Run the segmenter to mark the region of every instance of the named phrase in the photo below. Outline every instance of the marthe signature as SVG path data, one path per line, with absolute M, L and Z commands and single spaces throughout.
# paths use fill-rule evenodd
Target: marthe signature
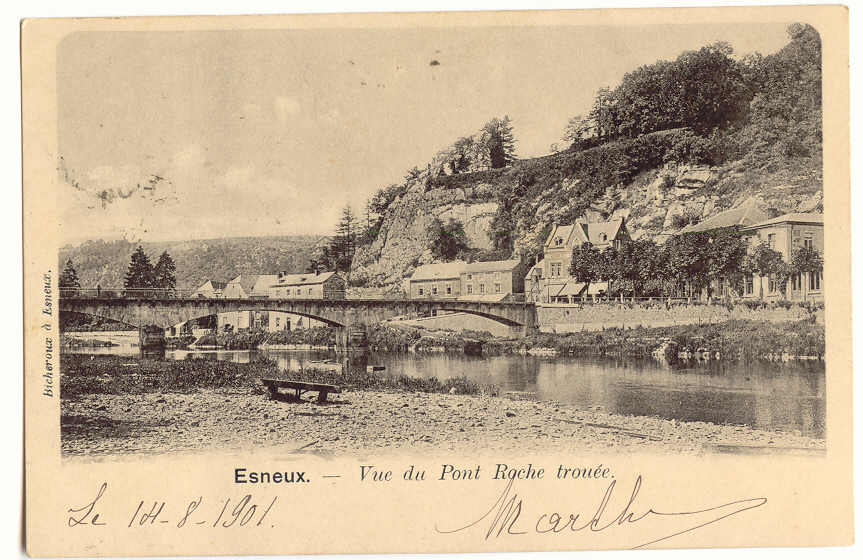
M 455 533 L 477 527 L 486 528 L 485 539 L 505 535 L 518 535 L 533 532 L 539 534 L 586 531 L 601 532 L 611 528 L 634 524 L 651 517 L 678 518 L 683 519 L 701 514 L 712 514 L 705 520 L 701 516 L 697 524 L 681 529 L 633 547 L 642 548 L 707 526 L 742 512 L 763 506 L 768 500 L 764 497 L 736 500 L 712 507 L 687 511 L 659 511 L 650 506 L 645 510 L 635 505 L 642 483 L 642 478 L 639 474 L 634 484 L 629 500 L 616 516 L 606 512 L 615 490 L 616 480 L 611 481 L 593 514 L 589 518 L 581 513 L 542 513 L 536 517 L 533 527 L 524 528 L 521 518 L 525 502 L 513 489 L 513 479 L 508 482 L 502 493 L 487 512 L 477 519 L 463 526 L 453 529 L 441 529 L 436 524 L 435 529 L 438 533 Z

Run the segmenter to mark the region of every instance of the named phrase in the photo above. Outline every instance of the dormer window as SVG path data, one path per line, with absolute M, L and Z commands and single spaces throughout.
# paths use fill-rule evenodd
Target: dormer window
M 563 245 L 563 238 L 561 237 L 559 237 L 555 239 L 555 246 L 559 246 Z

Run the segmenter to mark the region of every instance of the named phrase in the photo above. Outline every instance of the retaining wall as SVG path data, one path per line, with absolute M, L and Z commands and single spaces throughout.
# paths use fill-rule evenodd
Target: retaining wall
M 610 328 L 661 327 L 694 324 L 719 323 L 734 319 L 741 319 L 778 322 L 803 320 L 811 317 L 810 311 L 802 306 L 794 305 L 787 309 L 780 306 L 757 309 L 751 309 L 745 306 L 737 306 L 730 310 L 725 305 L 673 305 L 667 308 L 664 304 L 654 304 L 608 303 L 604 304 L 549 304 L 537 306 L 538 323 L 541 332 L 568 332 L 600 330 Z M 823 309 L 816 312 L 816 320 L 823 320 Z

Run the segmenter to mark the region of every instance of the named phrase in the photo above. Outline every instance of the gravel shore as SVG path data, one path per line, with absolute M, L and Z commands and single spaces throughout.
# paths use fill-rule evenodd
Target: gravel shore
M 371 453 L 475 453 L 485 451 L 514 451 L 520 453 L 583 452 L 587 451 L 656 453 L 753 452 L 823 453 L 826 441 L 796 434 L 752 429 L 748 427 L 619 415 L 552 402 L 454 394 L 354 391 L 329 396 L 332 402 L 322 405 L 313 402 L 315 394 L 304 395 L 303 402 L 280 402 L 250 389 L 204 389 L 196 391 L 117 395 L 93 394 L 62 401 L 62 452 L 67 455 L 104 456 L 130 454 L 153 454 L 277 447 L 284 450 L 339 455 Z

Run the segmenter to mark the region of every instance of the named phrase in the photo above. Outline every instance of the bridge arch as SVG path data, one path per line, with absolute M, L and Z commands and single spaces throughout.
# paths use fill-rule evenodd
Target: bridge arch
M 70 331 L 64 327 L 64 320 L 71 316 L 91 317 L 96 319 L 100 319 L 128 327 L 127 329 L 116 329 L 119 330 L 137 330 L 143 325 L 137 325 L 127 321 L 119 320 L 113 317 L 96 313 L 81 311 L 74 311 L 60 310 L 60 322 L 59 324 L 61 332 L 77 332 L 75 331 Z M 86 331 L 76 331 L 79 332 L 88 332 Z
M 466 309 L 455 306 L 444 306 L 437 309 L 444 311 L 456 312 L 469 314 L 489 319 L 510 327 L 523 327 L 524 325 L 511 319 L 497 315 L 472 309 Z
M 255 312 L 282 313 L 305 317 L 321 322 L 331 327 L 340 328 L 344 328 L 346 325 L 324 316 L 304 311 L 300 311 L 263 307 L 251 307 L 247 309 L 240 308 L 234 309 L 221 310 L 215 313 L 209 313 L 190 318 L 170 325 L 163 325 L 167 328 L 183 322 L 194 321 L 203 317 L 214 316 L 225 313 L 250 312 Z

